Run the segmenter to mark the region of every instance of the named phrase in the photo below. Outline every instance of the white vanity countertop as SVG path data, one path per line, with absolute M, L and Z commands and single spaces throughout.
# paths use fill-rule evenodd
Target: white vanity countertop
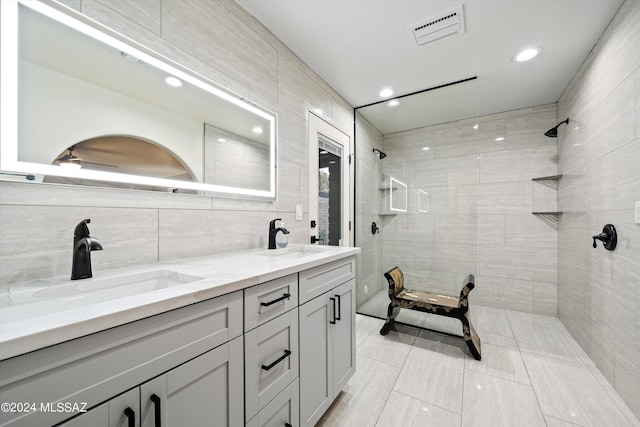
M 345 247 L 290 245 L 287 249 L 276 250 L 258 249 L 226 254 L 184 259 L 161 263 L 103 271 L 94 271 L 92 279 L 70 281 L 68 277 L 40 280 L 0 287 L 0 361 L 5 359 L 161 313 L 229 293 L 359 253 L 361 248 Z M 140 278 L 140 280 L 166 275 L 178 280 L 193 280 L 184 284 L 138 286 L 134 284 L 122 286 L 110 286 L 121 278 Z

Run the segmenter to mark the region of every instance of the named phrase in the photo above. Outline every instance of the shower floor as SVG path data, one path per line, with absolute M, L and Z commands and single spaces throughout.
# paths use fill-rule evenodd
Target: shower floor
M 397 324 L 385 337 L 378 334 L 384 320 L 360 314 L 356 316 L 356 337 L 357 369 L 356 373 L 318 424 L 322 426 L 350 426 L 367 427 L 420 426 L 457 427 L 476 426 L 563 427 L 588 426 L 640 426 L 640 422 L 630 410 L 557 318 L 472 305 L 472 320 L 482 340 L 482 361 L 474 361 L 462 339 Z M 460 334 L 460 326 L 457 320 L 408 312 L 403 320 L 424 326 L 451 329 L 451 333 Z M 387 298 L 385 290 L 358 311 L 386 315 Z M 450 326 L 435 322 L 452 321 Z

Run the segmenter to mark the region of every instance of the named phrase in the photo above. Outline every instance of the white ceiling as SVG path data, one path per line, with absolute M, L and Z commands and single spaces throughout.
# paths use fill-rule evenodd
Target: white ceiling
M 391 86 L 397 95 L 407 94 L 443 84 L 476 76 L 477 114 L 482 115 L 556 102 L 621 5 L 622 0 L 284 0 L 236 0 L 353 106 L 357 107 L 380 101 L 379 90 Z M 460 5 L 464 5 L 466 33 L 441 39 L 424 47 L 418 47 L 409 30 L 410 25 Z M 525 63 L 515 63 L 510 59 L 522 48 L 537 46 L 543 49 L 542 56 Z

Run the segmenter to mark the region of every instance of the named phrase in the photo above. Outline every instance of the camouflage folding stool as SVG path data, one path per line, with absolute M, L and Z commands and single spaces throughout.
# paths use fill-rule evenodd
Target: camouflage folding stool
M 389 283 L 389 297 L 391 301 L 388 307 L 386 322 L 380 331 L 381 335 L 386 335 L 394 323 L 395 319 L 399 312 L 400 308 L 413 310 L 455 318 L 461 321 L 463 337 L 471 353 L 476 360 L 481 360 L 481 341 L 471 323 L 468 300 L 468 294 L 475 286 L 473 274 L 468 275 L 463 282 L 463 287 L 458 298 L 451 296 L 428 293 L 423 291 L 407 289 L 403 287 L 404 277 L 402 271 L 397 266 L 383 274 Z

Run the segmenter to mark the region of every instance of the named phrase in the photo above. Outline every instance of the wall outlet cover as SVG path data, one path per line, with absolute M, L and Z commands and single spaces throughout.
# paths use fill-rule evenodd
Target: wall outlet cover
M 300 204 L 296 204 L 296 208 L 295 217 L 296 221 L 300 221 L 303 219 L 302 210 L 302 205 Z
M 640 224 L 640 201 L 636 201 L 635 204 L 635 224 Z

